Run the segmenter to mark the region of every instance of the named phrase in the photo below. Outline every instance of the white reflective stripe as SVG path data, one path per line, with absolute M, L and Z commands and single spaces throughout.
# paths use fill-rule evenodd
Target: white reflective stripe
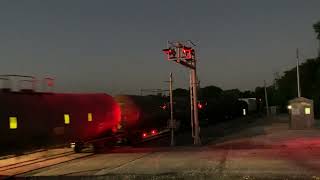
M 243 109 L 243 115 L 246 115 L 246 109 Z

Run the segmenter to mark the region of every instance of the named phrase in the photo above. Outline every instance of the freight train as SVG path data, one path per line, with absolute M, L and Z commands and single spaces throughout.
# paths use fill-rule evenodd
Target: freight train
M 161 109 L 164 102 L 160 97 L 119 96 L 113 97 L 106 94 L 73 94 L 51 93 L 43 93 L 30 91 L 12 92 L 0 92 L 0 120 L 0 141 L 2 151 L 35 147 L 46 145 L 72 143 L 76 151 L 80 151 L 85 145 L 89 143 L 99 147 L 102 140 L 117 140 L 129 142 L 136 142 L 142 139 L 146 139 L 161 132 L 166 126 L 169 115 L 167 110 Z
M 217 123 L 248 115 L 248 106 L 246 102 L 239 100 L 235 98 L 225 97 L 221 96 L 219 99 L 215 98 L 201 98 L 198 102 L 197 106 L 198 110 L 199 122 L 201 127 L 217 124 Z M 191 128 L 191 121 L 190 117 L 191 112 L 190 105 L 190 101 L 188 97 L 182 97 L 176 98 L 175 96 L 174 101 L 174 117 L 179 121 L 180 127 L 183 130 Z
M 0 139 L 2 149 L 16 149 L 51 144 L 61 144 L 69 142 L 79 142 L 94 139 L 112 134 L 116 128 L 120 120 L 120 108 L 116 101 L 110 96 L 106 94 L 62 94 L 30 92 L 0 92 L 0 120 L 0 130 L 1 134 Z
M 78 94 L 56 93 L 45 93 L 29 91 L 9 92 L 0 92 L 0 134 L 0 141 L 2 150 L 24 149 L 32 147 L 39 147 L 45 145 L 73 143 L 72 144 L 76 152 L 80 152 L 87 144 L 93 145 L 97 149 L 106 142 L 127 143 L 134 144 L 160 135 L 168 131 L 167 125 L 170 115 L 168 99 L 158 96 L 143 96 L 121 95 L 113 97 L 107 94 Z M 204 122 L 217 117 L 221 114 L 235 117 L 240 115 L 243 108 L 241 104 L 237 104 L 230 106 L 227 101 L 224 105 L 218 104 L 215 105 L 209 101 L 198 103 L 200 121 L 200 126 Z M 186 100 L 175 100 L 175 118 L 182 127 L 190 127 L 190 108 Z

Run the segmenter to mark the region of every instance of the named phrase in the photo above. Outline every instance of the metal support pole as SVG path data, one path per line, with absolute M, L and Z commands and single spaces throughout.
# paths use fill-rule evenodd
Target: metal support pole
M 299 50 L 298 47 L 296 51 L 297 63 L 297 67 L 296 65 L 297 73 L 297 85 L 298 97 L 301 97 L 300 80 L 300 78 L 299 73 L 300 75 L 299 70 Z
M 194 138 L 194 112 L 193 108 L 194 110 L 193 99 L 193 85 L 192 76 L 192 72 L 190 69 L 190 89 L 189 87 L 190 93 L 190 114 L 192 133 L 192 138 Z
M 198 116 L 197 97 L 198 83 L 196 71 L 196 61 L 195 52 L 193 48 L 196 45 L 189 40 L 184 42 L 177 41 L 175 42 L 167 42 L 167 49 L 163 49 L 163 53 L 167 54 L 168 60 L 172 60 L 176 63 L 180 64 L 186 67 L 191 69 L 190 74 L 190 99 L 191 117 L 192 135 L 194 139 L 194 144 L 197 145 L 201 145 L 200 134 L 199 120 Z M 188 46 L 192 43 L 192 47 L 190 47 Z M 172 45 L 168 48 L 169 44 L 171 44 Z M 187 46 L 187 41 L 190 44 L 188 45 Z
M 318 58 L 320 58 L 320 37 L 318 40 Z
M 193 90 L 192 85 L 193 87 L 192 78 L 192 71 L 190 71 L 190 85 L 189 89 L 190 93 L 190 110 L 191 124 L 192 134 L 192 138 L 194 138 L 194 117 L 193 112 L 194 114 L 193 110 L 194 112 L 193 108 L 194 110 L 193 99 Z
M 171 126 L 171 146 L 174 146 L 175 145 L 174 138 L 174 128 L 173 124 L 174 126 L 173 110 L 173 80 L 172 73 L 170 73 L 170 82 L 169 80 L 170 84 L 169 82 L 170 86 L 169 84 L 170 88 L 169 86 L 170 90 L 170 108 L 171 120 L 170 118 L 171 124 L 170 122 Z
M 265 94 L 266 108 L 266 113 L 268 117 L 269 115 L 269 111 L 268 98 L 267 94 L 266 81 L 264 81 L 264 88 Z
M 200 131 L 198 115 L 197 100 L 197 82 L 196 65 L 196 61 L 194 61 L 194 66 L 195 68 L 190 71 L 192 71 L 192 75 L 193 91 L 193 98 L 194 116 L 194 144 L 197 145 L 201 145 L 200 135 Z

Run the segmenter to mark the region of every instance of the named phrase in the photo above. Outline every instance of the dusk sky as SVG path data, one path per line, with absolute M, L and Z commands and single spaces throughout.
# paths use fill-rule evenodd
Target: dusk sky
M 59 92 L 105 92 L 114 94 L 125 93 L 138 93 L 141 88 L 166 88 L 169 73 L 173 71 L 175 80 L 174 87 L 188 88 L 188 70 L 180 65 L 166 61 L 161 50 L 166 47 L 166 40 L 192 40 L 197 44 L 198 62 L 198 74 L 202 86 L 215 85 L 225 89 L 238 88 L 242 90 L 252 90 L 257 86 L 262 86 L 265 79 L 270 85 L 276 72 L 280 73 L 295 66 L 295 49 L 300 47 L 303 59 L 315 57 L 317 53 L 317 40 L 312 25 L 320 19 L 320 0 L 272 0 L 264 1 L 250 0 L 190 1 L 186 0 L 182 1 L 164 0 L 160 1 L 146 0 L 127 1 L 77 0 L 2 0 L 0 4 L 0 74 L 16 74 L 33 75 L 39 77 L 51 76 L 55 78 L 55 89 Z

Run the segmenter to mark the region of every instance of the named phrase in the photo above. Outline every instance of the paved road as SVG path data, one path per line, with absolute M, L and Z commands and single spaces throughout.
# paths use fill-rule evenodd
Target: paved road
M 219 141 L 210 142 L 204 146 L 200 147 L 191 147 L 181 146 L 172 148 L 168 147 L 123 147 L 105 151 L 95 155 L 33 171 L 26 173 L 20 176 L 53 176 L 64 175 L 68 176 L 89 175 L 99 175 L 111 178 L 118 177 L 135 178 L 139 179 L 143 177 L 149 178 L 156 175 L 158 179 L 171 179 L 175 178 L 200 179 L 210 178 L 221 179 L 234 179 L 236 176 L 239 179 L 253 179 L 260 178 L 264 179 L 273 178 L 278 178 L 282 179 L 286 177 L 302 179 L 320 179 L 320 131 L 315 129 L 313 130 L 298 130 L 300 131 L 288 130 L 287 124 L 281 123 L 274 123 L 267 126 L 263 125 L 256 126 L 225 136 Z

